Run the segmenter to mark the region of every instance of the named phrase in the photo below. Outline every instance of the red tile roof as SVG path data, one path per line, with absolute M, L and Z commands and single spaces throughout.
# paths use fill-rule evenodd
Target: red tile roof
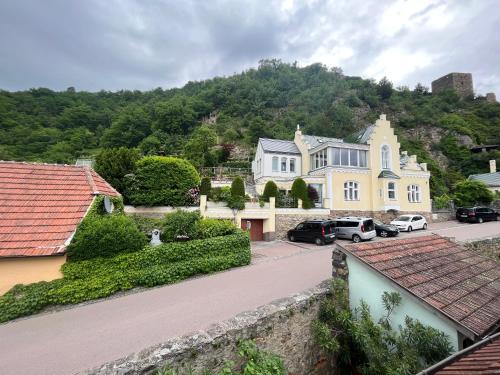
M 419 375 L 427 374 L 444 375 L 481 375 L 500 374 L 500 333 L 497 334 L 482 341 L 451 356 L 439 363 L 426 370 L 422 371 Z
M 119 193 L 94 171 L 88 167 L 11 162 L 0 161 L 0 257 L 12 257 L 41 256 L 61 254 L 65 251 L 65 243 L 71 236 L 79 223 L 85 215 L 95 195 L 119 196 Z
M 382 274 L 477 336 L 484 336 L 493 326 L 499 322 L 500 313 L 500 266 L 494 261 L 464 249 L 450 239 L 435 235 L 379 242 L 375 242 L 347 245 L 341 248 L 375 269 Z

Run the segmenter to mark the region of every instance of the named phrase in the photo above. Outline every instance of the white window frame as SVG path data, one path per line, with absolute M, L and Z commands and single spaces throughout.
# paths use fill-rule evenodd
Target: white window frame
M 287 171 L 287 159 L 286 157 L 282 157 L 281 160 L 280 167 L 280 171 L 284 173 L 288 172 Z
M 386 170 L 391 170 L 391 149 L 389 145 L 385 144 L 384 143 L 381 147 L 381 169 Z
M 296 159 L 294 158 L 290 158 L 289 161 L 289 172 L 291 173 L 295 173 Z
M 327 155 L 327 148 L 320 150 L 311 155 L 311 159 L 312 169 L 318 169 L 327 166 L 328 162 Z
M 396 186 L 396 182 L 392 181 L 389 181 L 387 185 L 387 196 L 389 200 L 397 200 L 397 195 L 396 190 L 397 192 Z M 393 193 L 393 197 L 390 196 L 391 194 L 390 195 L 391 191 Z M 390 187 L 392 183 L 393 187 L 393 188 Z
M 347 201 L 359 201 L 360 199 L 360 186 L 359 182 L 355 181 L 347 181 L 345 182 L 344 183 L 344 200 Z
M 408 197 L 408 201 L 411 203 L 421 203 L 421 190 L 419 185 L 415 184 L 410 184 L 412 185 L 408 185 L 407 189 Z
M 273 156 L 272 159 L 272 172 L 279 172 L 279 157 L 275 156 Z
M 336 166 L 349 167 L 362 168 L 366 168 L 368 164 L 367 151 L 365 150 L 341 147 L 331 147 L 331 165 Z M 351 152 L 356 150 L 357 164 L 355 165 L 351 165 Z M 342 163 L 342 150 L 347 150 L 347 163 Z M 334 156 L 335 150 L 339 150 L 338 163 L 335 163 L 335 159 Z M 361 161 L 362 157 L 363 154 L 364 164 L 366 165 L 362 165 Z

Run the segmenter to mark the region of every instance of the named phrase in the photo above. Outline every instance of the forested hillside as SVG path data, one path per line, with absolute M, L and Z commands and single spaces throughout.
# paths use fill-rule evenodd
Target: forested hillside
M 154 154 L 162 150 L 165 154 L 185 154 L 199 166 L 215 164 L 221 161 L 220 153 L 207 158 L 206 148 L 217 142 L 227 145 L 236 144 L 252 149 L 260 136 L 292 139 L 296 124 L 301 124 L 304 133 L 337 137 L 347 137 L 376 119 L 381 112 L 386 113 L 400 137 L 402 149 L 418 155 L 420 160 L 428 163 L 433 175 L 431 183 L 433 194 L 446 193 L 459 180 L 472 173 L 487 172 L 489 159 L 496 158 L 500 163 L 500 153 L 471 154 L 468 148 L 475 144 L 500 144 L 500 104 L 487 102 L 481 97 L 461 100 L 452 92 L 432 96 L 422 84 L 413 89 L 405 87 L 393 88 L 389 80 L 376 81 L 344 76 L 339 68 L 330 69 L 318 63 L 301 68 L 294 64 L 286 64 L 276 60 L 264 60 L 258 67 L 230 77 L 188 83 L 183 88 L 166 90 L 159 88 L 148 92 L 130 91 L 88 93 L 69 88 L 62 93 L 43 88 L 20 92 L 0 91 L 0 160 L 16 160 L 73 163 L 78 156 L 95 155 L 101 148 L 120 147 L 138 147 L 143 154 Z M 201 148 L 203 152 L 195 154 L 199 142 L 205 143 Z

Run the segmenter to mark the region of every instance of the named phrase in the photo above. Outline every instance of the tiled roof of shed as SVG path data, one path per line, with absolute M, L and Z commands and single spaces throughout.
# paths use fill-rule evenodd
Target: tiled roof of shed
M 347 245 L 341 248 L 375 269 L 383 275 L 470 331 L 479 336 L 486 334 L 493 326 L 499 322 L 500 300 L 500 266 L 494 261 L 464 249 L 449 239 L 436 235 L 397 240 Z
M 500 187 L 500 172 L 496 172 L 494 173 L 490 173 L 478 174 L 470 175 L 469 178 L 471 180 L 475 180 L 480 181 L 484 183 L 488 186 Z
M 419 375 L 430 374 L 443 375 L 481 375 L 500 374 L 500 332 L 495 335 L 485 339 L 472 346 L 461 351 L 451 356 L 439 363 L 418 374 Z
M 12 162 L 0 161 L 0 257 L 14 257 L 43 256 L 59 254 L 65 252 L 65 243 L 71 236 L 87 211 L 95 195 L 103 195 L 116 196 L 120 194 L 95 172 L 88 167 Z
M 259 142 L 260 142 L 262 146 L 264 151 L 271 152 L 279 153 L 296 154 L 300 154 L 300 151 L 296 145 L 293 141 L 282 140 L 262 138 L 259 138 Z

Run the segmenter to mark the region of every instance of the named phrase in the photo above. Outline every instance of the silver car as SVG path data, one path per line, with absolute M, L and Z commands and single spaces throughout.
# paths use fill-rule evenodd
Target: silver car
M 365 240 L 369 240 L 376 237 L 376 232 L 374 223 L 372 218 L 364 217 L 341 217 L 333 220 L 335 227 L 335 234 L 337 238 L 351 239 L 352 241 L 357 243 Z

